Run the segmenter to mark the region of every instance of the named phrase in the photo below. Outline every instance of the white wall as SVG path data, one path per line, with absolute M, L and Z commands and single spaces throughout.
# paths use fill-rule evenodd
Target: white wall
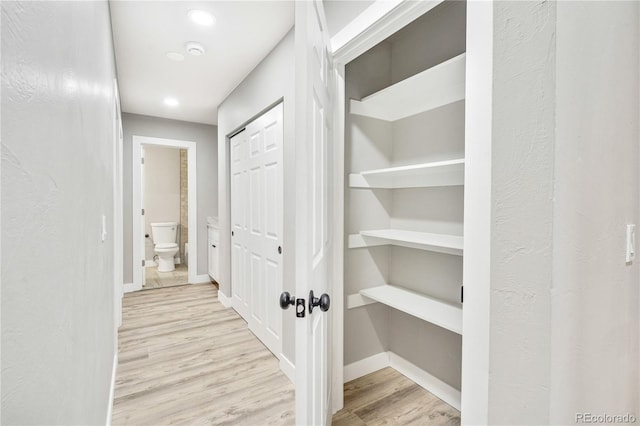
M 637 2 L 499 2 L 494 4 L 494 48 L 492 175 L 490 354 L 488 420 L 490 424 L 575 424 L 577 412 L 640 415 L 638 402 L 639 264 L 625 265 L 625 224 L 638 223 L 640 214 L 639 137 L 639 6 Z
M 551 365 L 550 424 L 574 423 L 576 412 L 587 411 L 614 414 L 634 413 L 640 419 L 638 365 L 640 258 L 631 265 L 625 265 L 625 224 L 640 223 L 639 110 L 639 2 L 559 2 L 557 6 L 556 77 L 556 135 L 554 168 L 553 269 L 551 332 Z
M 553 227 L 555 70 L 555 3 L 497 2 L 494 7 L 494 77 L 493 100 L 492 192 L 490 340 L 489 424 L 548 424 L 549 413 L 551 306 Z
M 152 260 L 154 255 L 151 223 L 162 222 L 175 222 L 180 224 L 180 149 L 176 148 L 149 145 L 145 146 L 144 183 L 145 233 L 150 235 L 145 252 L 145 259 Z M 176 244 L 180 237 L 176 236 Z
M 114 77 L 115 71 L 108 5 L 106 1 L 89 2 L 2 2 L 2 122 L 2 226 L 2 300 L 1 304 L 2 344 L 2 424 L 106 424 L 115 347 L 114 335 L 113 210 Z M 101 242 L 101 217 L 107 215 L 107 238 Z
M 294 277 L 295 253 L 287 248 L 293 248 L 295 239 L 294 229 L 290 224 L 295 223 L 295 140 L 294 81 L 295 59 L 294 33 L 293 28 L 269 54 L 225 100 L 218 108 L 218 152 L 220 223 L 220 267 L 220 291 L 227 296 L 231 297 L 231 275 L 230 250 L 231 242 L 229 178 L 229 134 L 245 124 L 282 98 L 284 103 L 284 141 L 283 145 L 284 175 L 284 204 L 283 284 L 284 289 L 292 293 L 295 288 Z M 293 363 L 295 354 L 294 335 L 294 321 L 286 319 L 286 315 L 293 315 L 293 311 L 286 311 L 283 323 L 283 353 Z
M 124 167 L 123 179 L 124 183 L 124 277 L 125 284 L 133 281 L 132 256 L 132 160 L 132 135 L 191 141 L 197 143 L 197 224 L 198 246 L 197 274 L 207 274 L 207 216 L 218 216 L 218 134 L 216 126 L 125 113 L 123 114 L 124 148 L 124 153 L 123 157 Z
M 331 37 L 333 36 L 341 30 L 357 16 L 374 3 L 374 0 L 323 0 L 323 4 L 326 16 L 328 31 Z

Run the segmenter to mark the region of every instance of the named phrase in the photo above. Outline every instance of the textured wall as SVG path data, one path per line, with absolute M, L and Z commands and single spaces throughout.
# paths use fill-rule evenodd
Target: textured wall
M 197 143 L 197 206 L 190 208 L 197 208 L 198 255 L 197 264 L 197 274 L 207 274 L 207 216 L 218 216 L 218 168 L 217 127 L 209 125 L 125 113 L 123 114 L 124 148 L 124 171 L 123 175 L 124 191 L 124 283 L 131 283 L 133 279 L 132 258 L 132 165 L 132 135 L 192 141 Z
M 638 361 L 640 263 L 640 259 L 629 265 L 625 264 L 625 228 L 628 223 L 640 224 L 639 109 L 639 2 L 559 2 L 557 6 L 556 136 L 554 169 L 555 185 L 554 195 L 553 246 L 552 329 L 550 424 L 569 424 L 575 422 L 575 412 L 619 414 L 633 413 L 640 419 Z
M 113 229 L 114 87 L 115 71 L 108 5 L 106 1 L 82 2 L 12 2 L 2 1 L 2 119 L 2 300 L 1 304 L 2 344 L 2 424 L 106 424 L 114 351 Z M 101 242 L 101 216 L 107 216 L 107 238 Z
M 556 29 L 555 6 L 553 2 L 496 2 L 494 8 L 494 67 L 493 110 L 491 272 L 490 402 L 489 424 L 547 424 L 549 412 L 550 331 L 552 266 L 552 241 L 555 86 L 555 33 Z
M 494 7 L 494 50 L 492 170 L 490 353 L 488 417 L 491 424 L 568 424 L 576 422 L 576 413 L 639 415 L 638 387 L 639 285 L 638 261 L 625 265 L 625 230 L 628 223 L 638 223 L 640 217 L 639 134 L 639 15 L 638 2 L 497 2 Z

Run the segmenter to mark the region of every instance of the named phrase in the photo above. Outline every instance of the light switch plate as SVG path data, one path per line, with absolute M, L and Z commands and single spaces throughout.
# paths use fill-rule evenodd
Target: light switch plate
M 106 215 L 102 215 L 102 231 L 101 235 L 102 241 L 103 243 L 106 239 L 107 233 L 107 226 L 106 219 Z
M 632 263 L 635 258 L 635 252 L 636 248 L 635 239 L 635 224 L 628 224 L 626 232 L 626 260 L 625 258 L 626 263 Z

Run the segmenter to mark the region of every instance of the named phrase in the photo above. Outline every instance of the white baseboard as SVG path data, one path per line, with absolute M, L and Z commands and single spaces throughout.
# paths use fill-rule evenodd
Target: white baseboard
M 345 383 L 355 379 L 374 372 L 389 366 L 390 352 L 382 352 L 344 366 L 343 373 L 344 381 Z
M 136 286 L 134 283 L 125 283 L 123 286 L 123 292 L 126 293 L 132 292 L 136 291 L 141 290 L 141 287 Z
M 114 399 L 115 389 L 115 384 L 116 376 L 118 361 L 118 354 L 116 349 L 113 361 L 111 382 L 109 396 L 107 416 L 106 422 L 106 426 L 110 426 L 112 422 L 113 403 Z
M 345 366 L 343 371 L 344 381 L 345 383 L 374 372 L 386 367 L 390 367 L 406 377 L 458 410 L 461 408 L 461 392 L 436 377 L 421 369 L 405 359 L 390 351 L 379 353 Z
M 193 284 L 207 283 L 211 282 L 211 280 L 208 274 L 204 274 L 202 275 L 197 275 L 194 282 L 191 283 Z
M 460 411 L 461 407 L 461 392 L 436 377 L 421 369 L 405 359 L 393 353 L 390 353 L 390 366 L 400 373 L 453 407 Z
M 280 354 L 280 368 L 293 384 L 295 385 L 295 368 L 294 364 L 283 354 Z
M 222 291 L 218 290 L 218 298 L 221 303 L 224 307 L 229 308 L 233 306 L 231 298 L 227 297 Z

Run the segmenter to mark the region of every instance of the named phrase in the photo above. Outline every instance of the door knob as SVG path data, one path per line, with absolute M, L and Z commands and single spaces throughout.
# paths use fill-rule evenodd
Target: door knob
M 312 289 L 309 294 L 309 313 L 311 314 L 314 307 L 319 307 L 321 311 L 325 312 L 329 310 L 330 304 L 330 298 L 328 294 L 324 293 L 318 298 L 314 297 L 314 293 Z
M 280 307 L 285 310 L 288 309 L 289 305 L 294 305 L 295 302 L 288 292 L 283 292 L 280 297 L 279 304 L 280 302 Z
M 292 297 L 288 292 L 283 292 L 280 297 L 279 303 L 281 308 L 285 310 L 291 305 L 296 305 L 296 317 L 301 318 L 305 317 L 305 300 L 301 298 L 296 299 Z

